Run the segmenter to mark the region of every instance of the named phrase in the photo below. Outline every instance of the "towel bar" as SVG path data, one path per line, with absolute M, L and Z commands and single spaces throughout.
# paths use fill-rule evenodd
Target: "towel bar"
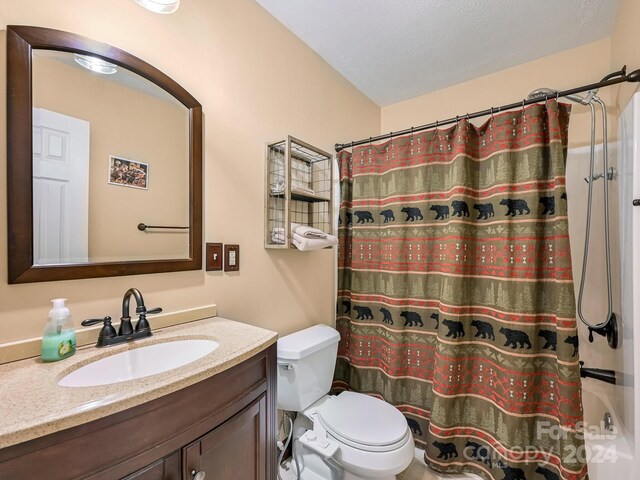
M 151 225 L 147 225 L 143 223 L 139 223 L 137 226 L 138 230 L 143 231 L 147 229 L 180 229 L 187 230 L 191 228 L 188 226 L 184 227 L 180 226 L 163 226 Z

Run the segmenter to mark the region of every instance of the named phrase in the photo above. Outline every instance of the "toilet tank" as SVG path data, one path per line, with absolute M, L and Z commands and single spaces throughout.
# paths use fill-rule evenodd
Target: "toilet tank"
M 279 409 L 290 411 L 302 411 L 329 392 L 334 374 L 339 338 L 339 333 L 334 329 L 325 325 L 317 325 L 279 338 L 277 344 L 278 379 L 277 400 L 277 405 Z

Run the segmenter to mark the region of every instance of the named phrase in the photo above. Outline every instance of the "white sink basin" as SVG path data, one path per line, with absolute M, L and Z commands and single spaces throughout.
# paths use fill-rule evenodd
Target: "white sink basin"
M 179 340 L 162 343 L 154 344 L 130 350 L 99 359 L 68 374 L 59 381 L 58 385 L 66 387 L 84 387 L 106 385 L 143 378 L 183 366 L 207 355 L 218 348 L 219 344 L 215 341 L 193 339 L 195 340 Z

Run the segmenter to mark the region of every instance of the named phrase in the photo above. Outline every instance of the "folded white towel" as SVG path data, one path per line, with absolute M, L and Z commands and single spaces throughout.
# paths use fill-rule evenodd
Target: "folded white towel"
M 306 251 L 327 248 L 325 247 L 333 246 L 338 244 L 338 240 L 336 236 L 329 235 L 325 238 L 307 238 L 300 235 L 296 233 L 292 233 L 292 241 L 297 248 L 301 251 Z
M 284 244 L 285 242 L 285 234 L 284 230 L 286 230 L 282 227 L 276 227 L 272 230 L 271 237 L 272 243 L 279 244 Z
M 321 230 L 307 226 L 295 223 L 292 223 L 291 228 L 292 232 L 304 237 L 309 238 L 323 238 L 321 239 L 327 238 L 328 234 L 327 234 Z
M 314 195 L 315 193 L 315 191 L 314 190 L 307 187 L 294 185 L 292 187 L 292 191 L 302 193 L 306 193 Z

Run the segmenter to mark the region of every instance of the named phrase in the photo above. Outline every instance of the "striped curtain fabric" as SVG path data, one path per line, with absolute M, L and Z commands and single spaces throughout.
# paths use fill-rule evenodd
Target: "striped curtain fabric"
M 340 152 L 341 195 L 339 241 L 337 327 L 341 336 L 334 385 L 336 391 L 347 389 L 381 397 L 403 412 L 419 446 L 425 449 L 425 461 L 436 470 L 450 473 L 471 472 L 490 480 L 575 480 L 587 478 L 583 439 L 579 430 L 582 414 L 574 296 L 568 230 L 565 176 L 569 107 L 551 100 L 544 105 L 533 105 L 521 110 L 497 115 L 478 128 L 463 118 L 454 127 L 396 138 L 382 145 L 367 145 Z

